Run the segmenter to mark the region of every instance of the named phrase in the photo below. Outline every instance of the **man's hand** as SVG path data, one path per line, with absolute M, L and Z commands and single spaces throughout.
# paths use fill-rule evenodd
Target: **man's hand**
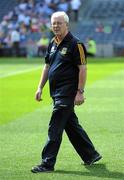
M 35 94 L 35 98 L 37 101 L 41 101 L 42 99 L 41 98 L 42 90 L 39 88 L 38 88 Z
M 80 105 L 84 103 L 84 99 L 85 99 L 82 93 L 81 93 L 77 91 L 77 95 L 76 93 L 74 104 L 76 105 Z

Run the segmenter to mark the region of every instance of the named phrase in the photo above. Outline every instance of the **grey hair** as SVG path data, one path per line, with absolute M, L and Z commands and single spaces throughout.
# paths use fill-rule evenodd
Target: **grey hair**
M 66 23 L 68 24 L 69 22 L 69 18 L 67 14 L 63 11 L 60 11 L 53 13 L 51 17 L 51 22 L 53 18 L 56 17 L 63 16 Z

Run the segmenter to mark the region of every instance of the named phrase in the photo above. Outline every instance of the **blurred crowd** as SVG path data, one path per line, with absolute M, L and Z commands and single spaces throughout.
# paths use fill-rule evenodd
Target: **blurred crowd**
M 51 38 L 50 25 L 50 20 L 49 20 L 52 13 L 56 11 L 65 11 L 69 16 L 71 11 L 72 12 L 74 13 L 74 19 L 72 20 L 77 21 L 78 19 L 78 11 L 80 7 L 82 1 L 78 0 L 18 0 L 18 4 L 14 9 L 4 16 L 0 24 L 0 47 L 5 47 L 3 48 L 12 47 L 14 42 L 14 46 L 18 46 L 20 44 L 21 46 L 25 46 L 27 42 L 27 44 L 29 44 L 33 43 L 30 35 L 35 32 L 40 34 L 40 37 L 44 36 L 44 35 L 48 37 L 46 38 Z

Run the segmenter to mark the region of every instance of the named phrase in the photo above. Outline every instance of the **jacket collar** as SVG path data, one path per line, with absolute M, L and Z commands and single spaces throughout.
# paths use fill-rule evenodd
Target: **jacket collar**
M 72 35 L 69 31 L 67 34 L 61 42 L 56 38 L 58 37 L 54 37 L 54 41 L 57 45 L 58 47 L 60 44 L 64 44 L 62 43 L 67 42 L 71 40 L 73 36 Z

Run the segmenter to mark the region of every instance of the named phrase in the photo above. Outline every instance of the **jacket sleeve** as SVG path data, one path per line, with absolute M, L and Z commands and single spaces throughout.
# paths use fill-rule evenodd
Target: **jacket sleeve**
M 50 60 L 49 60 L 51 48 L 54 41 L 54 39 L 53 37 L 49 44 L 46 52 L 45 58 L 45 62 L 46 64 L 50 64 Z
M 78 41 L 75 45 L 75 47 L 73 49 L 73 63 L 76 65 L 82 65 L 80 64 L 86 65 L 87 64 L 86 55 L 86 49 L 83 43 L 79 42 Z
M 49 61 L 50 49 L 50 43 L 49 45 L 46 52 L 45 59 L 45 63 L 47 64 L 51 63 Z

